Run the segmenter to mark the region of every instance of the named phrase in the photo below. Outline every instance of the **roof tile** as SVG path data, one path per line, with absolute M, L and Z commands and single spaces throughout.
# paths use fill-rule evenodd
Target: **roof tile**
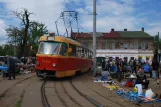
M 119 33 L 115 32 L 112 32 L 108 33 L 103 33 L 105 39 L 106 38 L 119 38 L 120 37 Z

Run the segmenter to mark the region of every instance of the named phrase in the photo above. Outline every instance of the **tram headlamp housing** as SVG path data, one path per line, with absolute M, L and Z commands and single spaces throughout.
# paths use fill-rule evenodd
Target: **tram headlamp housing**
M 48 35 L 47 40 L 54 40 L 54 36 L 49 36 Z
M 56 67 L 56 64 L 55 63 L 51 64 L 54 66 L 52 67 Z

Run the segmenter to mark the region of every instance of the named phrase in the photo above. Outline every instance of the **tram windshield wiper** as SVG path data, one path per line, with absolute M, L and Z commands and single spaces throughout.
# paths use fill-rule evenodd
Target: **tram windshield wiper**
M 59 46 L 60 45 L 56 46 L 56 47 L 51 54 L 51 57 L 55 51 L 56 51 Z

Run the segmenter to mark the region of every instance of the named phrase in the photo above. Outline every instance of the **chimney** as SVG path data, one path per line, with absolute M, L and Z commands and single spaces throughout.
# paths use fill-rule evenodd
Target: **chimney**
M 145 32 L 144 31 L 144 27 L 142 27 L 141 31 Z
M 124 29 L 124 31 L 127 31 L 127 29 Z
M 114 31 L 114 29 L 111 29 L 111 31 Z

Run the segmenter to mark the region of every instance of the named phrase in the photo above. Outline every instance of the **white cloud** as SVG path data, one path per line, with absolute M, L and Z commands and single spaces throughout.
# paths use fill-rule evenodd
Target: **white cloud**
M 136 27 L 135 26 L 137 21 L 136 21 L 137 19 L 133 16 L 130 14 L 136 9 L 133 6 L 133 2 L 134 1 L 130 0 L 128 2 L 125 0 L 121 0 L 123 3 L 116 2 L 112 0 L 100 0 L 97 4 L 97 30 L 98 32 L 101 31 L 107 32 L 110 31 L 111 28 L 113 28 L 117 30 L 124 30 L 122 29 L 127 28 L 129 30 L 135 30 Z M 86 29 L 88 29 L 92 31 L 93 25 L 92 15 L 82 15 L 81 20 L 82 20 L 81 25 Z M 85 13 L 87 10 L 92 13 L 93 6 L 92 1 L 88 2 L 85 8 L 76 9 L 80 12 L 83 13 Z
M 0 36 L 3 34 L 5 34 L 5 29 L 4 29 L 6 25 L 5 24 L 3 20 L 0 20 Z
M 122 29 L 126 28 L 129 30 L 139 30 L 142 28 L 140 27 L 145 27 L 145 31 L 146 31 L 151 34 L 156 34 L 157 30 L 161 30 L 157 27 L 161 27 L 160 25 L 158 25 L 154 24 L 152 29 L 147 29 L 145 26 L 149 25 L 147 19 L 143 18 L 139 19 L 134 15 L 132 14 L 135 10 L 135 9 L 134 5 L 136 1 L 134 0 L 98 0 L 97 5 L 97 29 L 98 33 L 100 31 L 107 32 L 111 30 L 112 27 L 116 30 L 124 30 Z M 32 20 L 36 20 L 45 23 L 50 32 L 51 31 L 56 32 L 55 22 L 59 17 L 61 12 L 65 10 L 65 4 L 64 0 L 36 0 L 0 0 L 0 2 L 7 2 L 6 6 L 9 11 L 20 10 L 21 12 L 22 8 L 26 8 L 31 12 L 35 13 L 31 18 Z M 79 12 L 79 19 L 81 20 L 80 25 L 84 28 L 83 31 L 87 31 L 91 32 L 93 27 L 93 16 L 87 14 L 91 14 L 93 11 L 93 0 L 65 0 L 67 4 L 68 3 L 72 3 L 76 8 L 74 9 Z M 66 33 L 65 32 L 64 25 L 61 19 L 58 23 L 59 32 L 62 34 Z M 82 7 L 78 8 L 73 4 L 81 5 L 83 5 L 81 3 L 86 4 Z M 4 31 L 3 29 L 3 33 L 5 33 Z M 144 14 L 144 12 L 141 13 Z M 147 14 L 146 11 L 145 14 Z
M 157 35 L 159 31 L 161 31 L 161 25 L 160 24 L 161 22 L 153 22 L 153 23 L 150 23 L 148 25 L 151 28 L 147 29 L 147 32 L 153 36 Z M 160 34 L 160 38 L 161 38 L 161 34 Z M 160 32 L 161 33 L 161 32 Z
M 6 42 L 6 37 L 7 39 L 6 34 L 5 30 L 6 26 L 3 20 L 0 20 L 0 42 L 2 43 Z
M 18 11 L 22 11 L 24 7 L 25 8 L 28 9 L 29 12 L 33 12 L 35 14 L 31 15 L 31 20 L 34 20 L 42 22 L 46 24 L 48 29 L 50 30 L 48 31 L 55 31 L 55 21 L 59 18 L 60 14 L 64 9 L 64 0 L 40 0 L 42 1 L 38 0 L 0 0 L 1 1 L 8 3 L 6 4 L 7 8 L 9 11 L 13 11 L 17 10 Z
M 127 30 L 132 31 L 137 30 L 135 31 L 140 31 L 143 26 L 146 32 L 153 36 L 154 35 L 159 31 L 161 31 L 161 26 L 157 23 L 159 22 L 154 22 L 150 24 L 149 23 L 148 18 L 143 17 L 143 15 L 142 16 L 141 18 L 137 18 L 135 14 L 132 13 L 135 11 L 135 7 L 134 6 L 135 2 L 132 0 L 117 0 L 115 1 L 120 1 L 124 3 L 115 2 L 114 0 L 100 0 L 97 4 L 97 31 L 108 32 L 113 28 L 119 31 L 119 30 L 123 31 L 125 27 Z M 93 27 L 93 19 L 92 15 L 82 15 L 81 20 L 81 24 L 84 28 L 85 29 L 92 31 Z M 82 8 L 76 9 L 83 14 L 83 13 L 87 12 L 87 10 L 92 13 L 93 6 L 92 1 L 88 0 L 89 1 L 85 3 L 88 4 L 85 8 Z M 145 11 L 141 13 L 143 14 L 150 14 L 152 11 L 148 13 Z M 145 28 L 149 26 L 151 27 L 151 29 L 147 28 Z M 157 24 L 159 25 L 156 25 Z

